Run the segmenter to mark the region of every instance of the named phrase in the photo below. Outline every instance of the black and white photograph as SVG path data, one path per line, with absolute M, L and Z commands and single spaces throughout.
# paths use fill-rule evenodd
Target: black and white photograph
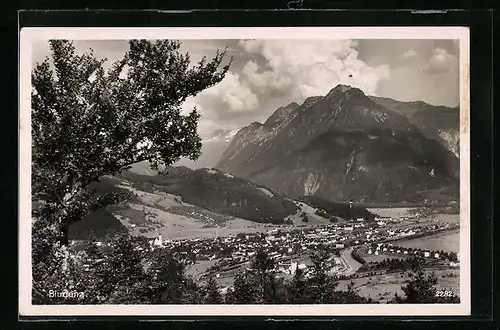
M 20 76 L 20 312 L 29 315 L 315 315 L 469 315 L 470 309 L 468 29 L 462 28 L 337 28 L 182 28 L 128 29 L 25 28 L 21 31 Z

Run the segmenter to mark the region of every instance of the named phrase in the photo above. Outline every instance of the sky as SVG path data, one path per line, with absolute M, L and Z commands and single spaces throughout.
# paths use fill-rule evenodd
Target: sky
M 301 103 L 309 96 L 325 95 L 338 84 L 344 84 L 359 88 L 369 95 L 388 97 L 402 101 L 423 101 L 434 105 L 457 106 L 459 102 L 459 46 L 457 40 L 378 40 L 374 39 L 350 40 L 242 40 L 182 40 L 182 51 L 190 53 L 192 62 L 197 62 L 205 55 L 210 59 L 217 51 L 227 49 L 227 58 L 233 57 L 231 68 L 222 82 L 186 100 L 182 109 L 187 112 L 195 106 L 201 114 L 198 133 L 207 134 L 218 129 L 232 129 L 245 126 L 255 121 L 263 121 L 278 108 L 293 102 Z M 82 53 L 92 49 L 97 58 L 106 58 L 109 64 L 123 57 L 128 48 L 128 40 L 76 40 L 74 44 L 77 52 Z M 33 63 L 40 62 L 50 54 L 47 41 L 38 41 L 32 45 Z

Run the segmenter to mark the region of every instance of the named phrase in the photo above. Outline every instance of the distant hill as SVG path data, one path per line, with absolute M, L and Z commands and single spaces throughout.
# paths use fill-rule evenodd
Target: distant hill
M 338 203 L 329 201 L 317 196 L 304 196 L 301 200 L 305 202 L 309 205 L 316 208 L 319 210 L 318 214 L 323 215 L 330 218 L 333 217 L 340 217 L 347 220 L 355 220 L 362 217 L 365 221 L 373 221 L 375 218 L 375 214 L 369 212 L 366 208 L 354 205 L 351 205 L 343 203 Z
M 282 194 L 252 183 L 247 180 L 241 179 L 215 169 L 205 169 L 191 170 L 185 167 L 170 167 L 165 175 L 147 176 L 130 172 L 126 172 L 119 176 L 131 182 L 131 186 L 143 191 L 151 191 L 158 190 L 163 192 L 180 196 L 184 202 L 194 205 L 213 212 L 229 215 L 257 222 L 272 223 L 283 223 L 285 217 L 296 212 L 297 208 L 293 202 Z
M 126 228 L 112 213 L 108 207 L 94 212 L 80 220 L 70 225 L 68 235 L 69 239 L 80 239 L 84 240 L 89 238 L 92 232 L 96 238 L 103 238 L 107 236 L 122 232 L 127 232 Z M 104 177 L 98 182 L 94 182 L 88 188 L 96 191 L 94 192 L 99 195 L 106 193 L 120 193 L 124 195 L 125 201 L 129 202 L 133 200 L 134 196 L 127 191 L 118 187 L 117 185 L 120 181 L 110 177 Z
M 92 231 L 98 239 L 114 233 L 127 230 L 122 220 L 127 218 L 127 226 L 133 224 L 150 232 L 161 227 L 161 221 L 150 216 L 160 210 L 170 218 L 176 220 L 177 226 L 181 226 L 186 217 L 190 217 L 197 221 L 202 221 L 209 225 L 214 223 L 205 221 L 210 218 L 216 222 L 223 223 L 225 218 L 230 217 L 247 220 L 257 223 L 287 224 L 294 219 L 301 223 L 300 214 L 314 214 L 317 223 L 329 223 L 328 219 L 336 217 L 352 220 L 362 216 L 367 220 L 373 219 L 373 215 L 364 208 L 333 202 L 310 196 L 294 199 L 276 191 L 215 169 L 204 169 L 192 170 L 186 167 L 168 167 L 166 174 L 144 175 L 130 171 L 126 171 L 115 177 L 103 177 L 99 182 L 92 184 L 92 188 L 99 194 L 111 192 L 124 194 L 123 203 L 111 206 L 93 213 L 70 227 L 70 239 L 87 239 Z
M 302 105 L 290 104 L 285 112 L 281 107 L 264 124 L 253 123 L 238 132 L 218 163 L 217 168 L 294 197 L 309 195 L 318 196 L 329 201 L 376 202 L 400 202 L 417 203 L 429 200 L 446 203 L 458 198 L 458 186 L 459 166 L 458 158 L 437 140 L 426 137 L 417 126 L 409 121 L 406 115 L 390 110 L 365 95 L 360 89 L 339 84 L 325 96 L 308 98 Z
M 104 209 L 95 212 L 90 215 L 85 217 L 81 220 L 76 222 L 70 226 L 68 234 L 69 239 L 76 240 L 87 240 L 92 234 L 97 238 L 102 239 L 109 235 L 120 233 L 127 232 L 126 228 L 108 209 Z

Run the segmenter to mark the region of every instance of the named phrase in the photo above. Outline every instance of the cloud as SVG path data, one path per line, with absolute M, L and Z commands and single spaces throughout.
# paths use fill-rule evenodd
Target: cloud
M 259 100 L 256 94 L 251 90 L 246 82 L 242 80 L 239 74 L 229 71 L 223 80 L 218 84 L 201 92 L 195 96 L 186 99 L 181 108 L 183 114 L 187 114 L 195 108 L 201 115 L 199 127 L 199 132 L 207 133 L 212 130 L 229 127 L 231 118 L 251 115 L 256 110 L 259 108 Z M 222 125 L 223 121 L 226 125 Z
M 418 55 L 416 51 L 412 49 L 408 51 L 403 54 L 403 58 L 408 58 L 417 57 Z
M 445 49 L 441 48 L 436 48 L 433 52 L 428 62 L 423 69 L 423 73 L 434 74 L 438 74 L 448 72 L 452 70 L 456 66 L 458 61 L 457 57 L 448 53 Z
M 200 105 L 196 102 L 194 97 L 190 96 L 192 97 L 188 97 L 181 106 L 181 114 L 186 115 L 187 115 L 196 108 L 198 112 L 199 110 L 200 112 Z
M 36 40 L 31 43 L 32 49 L 32 64 L 34 67 L 36 63 L 40 63 L 44 61 L 50 54 L 50 50 L 48 41 L 43 40 Z
M 201 92 L 195 96 L 187 99 L 182 106 L 184 113 L 188 112 L 196 106 L 199 111 L 202 112 L 202 110 L 212 112 L 244 112 L 251 111 L 258 107 L 259 101 L 257 97 L 242 79 L 241 79 L 239 74 L 229 71 L 221 82 L 216 85 Z
M 265 65 L 260 64 L 256 61 L 248 61 L 244 67 L 242 73 L 252 88 L 260 94 L 274 95 L 285 93 L 294 100 L 302 100 L 307 97 L 317 95 L 324 95 L 338 84 L 345 84 L 360 88 L 367 94 L 375 94 L 378 82 L 389 77 L 389 68 L 385 65 L 372 67 L 358 58 L 358 53 L 355 49 L 357 45 L 356 41 L 350 40 L 240 40 L 240 46 L 248 52 L 259 55 L 264 58 Z
M 209 134 L 217 129 L 224 128 L 220 121 L 216 121 L 210 118 L 214 115 L 205 109 L 197 102 L 196 97 L 189 97 L 184 102 L 181 107 L 181 114 L 188 115 L 195 107 L 200 114 L 200 118 L 198 122 L 198 128 L 197 130 L 200 135 L 204 135 Z
M 254 110 L 258 106 L 259 102 L 257 97 L 247 85 L 244 83 L 238 73 L 228 72 L 223 80 L 217 85 L 206 90 L 201 93 L 198 98 L 207 100 L 208 99 L 213 99 L 210 101 L 221 103 L 226 106 L 228 111 L 235 112 L 242 112 Z
M 212 120 L 208 119 L 201 118 L 198 123 L 198 132 L 200 135 L 204 135 L 209 134 L 214 131 L 221 128 L 221 125 Z
M 186 100 L 182 107 L 182 112 L 187 115 L 195 106 L 201 115 L 199 130 L 204 131 L 221 128 L 226 128 L 231 125 L 245 125 L 260 118 L 265 118 L 278 107 L 292 101 L 301 102 L 307 97 L 317 95 L 325 95 L 338 84 L 346 84 L 361 88 L 365 93 L 375 95 L 380 81 L 389 77 L 389 67 L 385 65 L 369 65 L 358 57 L 357 41 L 349 40 L 205 40 L 201 41 L 182 41 L 182 51 L 192 54 L 192 62 L 196 62 L 203 54 L 211 58 L 217 50 L 229 46 L 228 51 L 236 57 L 231 69 L 220 83 Z M 123 56 L 128 47 L 126 41 L 109 43 L 108 41 L 76 41 L 77 53 L 92 47 L 99 58 L 106 57 L 111 61 Z M 46 45 L 39 45 L 34 51 L 40 59 L 47 52 Z

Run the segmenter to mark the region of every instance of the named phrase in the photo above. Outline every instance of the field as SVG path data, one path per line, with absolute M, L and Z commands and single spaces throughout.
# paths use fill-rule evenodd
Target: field
M 154 230 L 142 234 L 147 237 L 155 237 L 160 233 L 164 239 L 170 239 L 174 240 L 228 236 L 232 234 L 235 235 L 241 232 L 251 233 L 258 232 L 266 232 L 275 227 L 275 226 L 264 224 L 257 224 L 248 220 L 238 219 L 227 220 L 223 227 L 211 226 L 202 221 L 193 218 L 156 209 L 150 209 L 149 211 L 155 213 L 155 221 L 162 226 Z
M 415 209 L 411 208 L 375 208 L 373 209 L 369 209 L 369 211 L 378 215 L 382 217 L 389 217 L 398 221 L 390 225 L 392 229 L 406 229 L 421 225 L 425 223 L 431 224 L 434 220 L 430 218 L 420 218 L 417 222 L 417 218 L 408 218 L 403 220 L 402 218 L 410 215 L 411 211 Z
M 433 250 L 441 250 L 448 251 L 459 252 L 459 240 L 460 236 L 459 234 L 459 230 L 454 230 L 452 231 L 446 232 L 434 235 L 427 236 L 413 239 L 396 241 L 397 246 L 419 248 Z
M 407 215 L 410 208 L 370 208 L 367 210 L 382 217 L 384 217 L 399 218 Z
M 449 251 L 459 252 L 459 230 L 450 231 L 442 233 L 418 238 L 405 240 L 398 240 L 395 244 L 400 246 L 407 247 Z M 416 225 L 431 224 L 438 222 L 447 223 L 454 225 L 458 224 L 460 222 L 460 218 L 459 214 L 436 214 L 423 218 L 419 219 L 417 224 L 417 220 L 413 219 L 402 220 L 396 224 L 391 225 L 392 228 L 410 228 Z M 411 208 L 394 208 L 384 209 L 380 208 L 378 209 L 369 209 L 373 212 L 382 216 L 397 218 L 405 216 Z
M 437 214 L 436 216 L 436 220 L 442 222 L 453 224 L 458 224 L 460 221 L 460 215 L 458 214 Z
M 138 190 L 127 185 L 120 186 L 131 191 L 142 204 L 130 203 L 112 213 L 127 227 L 132 235 L 141 235 L 152 238 L 161 234 L 163 239 L 170 239 L 174 240 L 200 238 L 229 236 L 243 232 L 247 233 L 266 232 L 274 228 L 280 227 L 286 230 L 286 226 L 256 223 L 251 221 L 213 213 L 182 201 L 181 197 L 161 192 L 152 193 Z
M 396 291 L 399 295 L 403 295 L 401 287 L 406 279 L 405 274 L 390 274 L 376 275 L 371 277 L 356 278 L 352 280 L 355 284 L 354 288 L 358 291 L 360 295 L 371 298 L 382 303 L 385 303 L 393 298 Z M 459 252 L 459 230 L 453 230 L 433 235 L 405 240 L 398 240 L 393 244 L 404 247 L 414 247 L 432 250 L 439 250 Z M 437 289 L 452 290 L 454 294 L 459 295 L 459 269 L 435 269 L 434 272 L 438 279 Z M 453 224 L 459 223 L 459 214 L 436 214 L 431 216 L 418 219 L 420 225 L 426 223 L 432 224 L 437 221 Z M 384 217 L 400 218 L 406 216 L 411 209 L 409 208 L 380 208 L 376 209 L 370 209 L 370 211 Z M 386 258 L 404 258 L 404 255 L 382 254 L 376 256 L 373 254 L 369 255 L 366 249 L 362 248 L 357 252 L 367 261 L 379 261 Z M 407 228 L 416 224 L 416 220 L 412 219 L 408 219 L 390 226 L 394 228 Z M 339 282 L 339 289 L 345 289 L 350 280 Z
M 206 272 L 208 268 L 214 266 L 217 262 L 219 260 L 198 260 L 195 264 L 191 265 L 186 268 L 186 273 L 187 275 L 192 277 L 196 280 L 198 280 L 201 275 Z
M 394 219 L 398 219 L 407 216 L 411 215 L 413 211 L 419 211 L 419 208 L 374 208 L 370 209 L 367 209 L 371 212 L 383 217 L 390 217 Z M 421 223 L 438 221 L 453 224 L 458 224 L 460 220 L 459 214 L 453 214 L 438 213 L 425 216 L 421 216 L 418 221 Z M 401 225 L 410 225 L 415 224 L 416 219 L 408 219 L 406 220 L 401 220 L 399 221 Z
M 403 255 L 387 254 L 381 254 L 377 255 L 371 254 L 373 255 L 363 254 L 362 256 L 366 261 L 367 262 L 377 262 L 381 261 L 385 259 L 402 259 L 407 258 Z
M 384 303 L 393 298 L 395 293 L 401 296 L 404 295 L 401 287 L 407 278 L 404 274 L 393 273 L 393 274 L 376 275 L 376 276 L 353 279 L 354 285 L 354 289 L 362 296 Z M 455 295 L 459 295 L 459 270 L 456 269 L 452 270 L 436 270 L 435 274 L 438 279 L 437 288 L 443 290 L 452 290 Z M 343 280 L 339 282 L 338 290 L 347 290 L 347 284 L 351 282 L 351 280 Z M 454 274 L 451 276 L 447 275 Z

